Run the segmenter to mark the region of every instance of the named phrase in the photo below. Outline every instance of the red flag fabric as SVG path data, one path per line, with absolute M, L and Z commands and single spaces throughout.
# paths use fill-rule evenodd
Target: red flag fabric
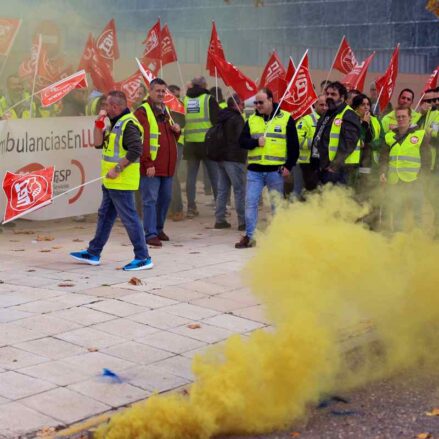
M 287 68 L 287 71 L 285 75 L 285 79 L 287 82 L 288 83 L 292 78 L 293 77 L 296 70 L 296 68 L 294 64 L 293 60 L 290 56 Z
M 362 63 L 356 65 L 351 72 L 346 75 L 341 82 L 346 86 L 348 90 L 356 89 L 363 93 L 364 84 L 368 68 L 376 52 L 373 52 L 370 56 L 365 59 Z
M 112 18 L 107 24 L 100 35 L 96 39 L 96 47 L 100 54 L 105 60 L 109 66 L 111 71 L 113 66 L 113 61 L 119 59 L 119 50 L 116 29 L 115 22 Z
M 79 63 L 78 70 L 84 70 L 87 72 L 89 72 L 91 68 L 91 62 L 93 55 L 94 45 L 94 41 L 93 37 L 91 33 L 89 33 L 81 58 Z
M 393 53 L 388 67 L 385 73 L 375 81 L 376 86 L 379 97 L 379 104 L 380 112 L 384 111 L 391 99 L 393 92 L 395 88 L 398 69 L 399 43 Z
M 265 67 L 259 82 L 259 88 L 267 87 L 271 89 L 271 83 L 279 77 L 284 78 L 286 74 L 286 70 L 278 56 L 276 51 L 274 50 L 270 56 Z
M 184 106 L 182 102 L 177 98 L 166 88 L 166 92 L 164 100 L 165 105 L 172 111 L 183 114 L 185 114 Z M 153 72 L 143 66 L 141 62 L 136 58 L 137 64 L 147 86 L 148 88 L 151 81 L 156 78 Z
M 49 106 L 57 102 L 74 89 L 78 89 L 87 87 L 86 72 L 83 70 L 78 72 L 47 87 L 40 92 L 40 97 L 42 106 L 45 107 Z
M 30 57 L 26 58 L 20 65 L 18 71 L 19 77 L 24 78 L 33 77 L 38 64 L 40 54 L 42 45 L 41 40 L 41 36 L 33 40 L 31 49 L 31 53 Z
M 124 80 L 114 84 L 114 89 L 117 90 L 122 91 L 125 93 L 128 103 L 128 107 L 131 107 L 134 102 L 136 101 L 136 97 L 139 86 L 142 80 L 142 74 L 138 71 L 133 74 Z
M 59 77 L 60 73 L 58 66 L 54 64 L 52 64 L 48 56 L 46 48 L 43 45 L 41 48 L 40 55 L 38 61 L 38 67 L 37 74 L 40 78 L 40 82 L 44 82 L 48 83 L 56 81 Z
M 163 65 L 169 64 L 177 61 L 177 56 L 172 37 L 167 24 L 165 24 L 161 31 L 160 37 L 161 53 L 160 58 Z
M 50 167 L 24 174 L 17 174 L 7 171 L 3 179 L 3 189 L 7 198 L 7 202 L 3 224 L 36 210 L 46 205 L 51 203 L 53 192 L 53 185 L 54 167 Z
M 229 62 L 215 55 L 211 55 L 212 59 L 219 75 L 227 86 L 229 86 L 234 89 L 237 94 L 244 100 L 249 98 L 253 96 L 258 92 L 258 88 L 255 82 L 242 73 L 239 69 Z
M 425 93 L 427 90 L 436 88 L 438 83 L 439 66 L 437 66 L 430 76 L 423 89 L 423 93 Z
M 113 78 L 112 73 L 108 64 L 94 44 L 93 43 L 92 50 L 92 56 L 90 62 L 90 68 L 89 72 L 92 79 L 94 85 L 96 89 L 105 94 L 106 94 L 114 88 L 114 82 Z
M 152 27 L 148 32 L 146 37 L 144 41 L 142 42 L 145 46 L 143 57 L 151 59 L 160 59 L 161 53 L 160 36 L 161 32 L 160 21 L 159 19 Z
M 212 56 L 217 56 L 220 60 L 226 61 L 224 51 L 220 40 L 217 33 L 215 22 L 212 22 L 212 28 L 210 42 L 208 48 L 206 66 L 206 68 L 209 72 L 209 76 L 215 76 L 215 64 Z
M 21 19 L 5 18 L 0 18 L 0 55 L 7 56 L 9 53 L 14 42 L 16 36 L 19 30 L 21 25 Z
M 296 120 L 306 114 L 310 108 L 318 98 L 313 86 L 313 83 L 310 74 L 309 67 L 308 52 L 305 53 L 293 77 L 288 84 L 289 88 L 284 100 L 281 104 L 281 108 L 290 112 L 294 119 Z
M 349 74 L 352 70 L 358 63 L 353 51 L 349 45 L 345 36 L 343 36 L 341 43 L 333 63 L 333 68 L 334 68 L 345 74 Z

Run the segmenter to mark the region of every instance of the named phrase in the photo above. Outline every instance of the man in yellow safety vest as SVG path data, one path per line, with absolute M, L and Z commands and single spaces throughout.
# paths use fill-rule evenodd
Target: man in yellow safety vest
M 108 239 L 117 216 L 119 216 L 127 232 L 134 249 L 135 259 L 122 268 L 126 271 L 135 271 L 153 268 L 153 263 L 149 256 L 141 223 L 135 209 L 134 198 L 134 191 L 138 190 L 140 177 L 139 166 L 139 160 L 142 150 L 143 128 L 133 114 L 129 111 L 125 94 L 119 91 L 111 91 L 108 95 L 106 102 L 106 109 L 95 122 L 94 139 L 96 148 L 102 148 L 101 173 L 103 180 L 103 198 L 98 213 L 98 222 L 95 236 L 90 242 L 87 250 L 69 253 L 74 259 L 92 265 L 99 265 L 101 253 Z M 106 129 L 103 119 L 106 115 L 109 119 L 112 126 Z

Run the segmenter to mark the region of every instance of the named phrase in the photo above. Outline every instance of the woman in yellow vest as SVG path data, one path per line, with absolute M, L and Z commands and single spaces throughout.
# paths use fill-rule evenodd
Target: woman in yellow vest
M 388 194 L 389 206 L 393 216 L 393 231 L 402 231 L 405 214 L 408 207 L 412 211 L 416 227 L 420 227 L 422 223 L 423 189 L 419 181 L 420 172 L 428 170 L 430 163 L 430 156 L 428 145 L 424 141 L 425 131 L 411 126 L 411 108 L 400 108 L 395 111 L 396 120 L 398 125 L 396 129 L 387 133 L 385 137 L 385 143 L 380 156 L 381 165 L 380 178 L 381 184 L 388 184 Z
M 96 148 L 102 148 L 101 175 L 103 179 L 103 198 L 98 213 L 98 222 L 95 236 L 90 242 L 87 250 L 69 253 L 74 259 L 92 265 L 99 265 L 101 253 L 108 239 L 117 216 L 119 216 L 127 232 L 134 249 L 135 259 L 122 268 L 126 271 L 133 271 L 149 269 L 154 266 L 149 256 L 141 223 L 135 209 L 134 198 L 134 191 L 138 189 L 140 179 L 139 160 L 142 150 L 143 128 L 127 107 L 127 101 L 124 93 L 119 91 L 110 91 L 106 101 L 106 111 L 101 116 L 107 115 L 111 123 L 111 128 L 103 132 L 104 125 L 100 116 L 96 122 L 94 132 Z

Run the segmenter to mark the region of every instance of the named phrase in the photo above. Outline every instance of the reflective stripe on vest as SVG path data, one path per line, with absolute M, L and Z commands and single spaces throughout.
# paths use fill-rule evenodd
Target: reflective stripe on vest
M 396 184 L 400 180 L 406 182 L 411 182 L 416 180 L 421 167 L 421 161 L 420 148 L 425 134 L 425 130 L 417 130 L 408 134 L 402 143 L 395 143 L 396 132 L 388 132 L 385 137 L 386 142 L 391 148 L 389 154 L 389 161 L 388 182 L 391 184 Z
M 113 179 L 104 178 L 109 170 L 113 168 L 120 160 L 126 156 L 126 151 L 123 147 L 123 137 L 124 131 L 128 123 L 131 122 L 139 129 L 141 139 L 143 143 L 143 129 L 137 119 L 133 114 L 129 113 L 120 118 L 109 133 L 107 132 L 102 153 L 101 168 L 101 176 L 104 176 L 103 184 L 107 189 L 126 190 L 137 190 L 139 186 L 140 176 L 140 167 L 139 160 L 124 168 L 117 178 Z
M 185 141 L 198 143 L 204 142 L 206 133 L 211 126 L 209 111 L 209 99 L 212 97 L 208 94 L 204 94 L 195 98 L 189 98 L 187 95 L 184 99 L 185 113 Z
M 343 115 L 349 110 L 353 111 L 349 105 L 346 105 L 342 112 L 336 115 L 332 123 L 330 133 L 329 139 L 328 152 L 329 160 L 332 161 L 334 160 L 338 149 L 340 135 L 342 123 Z M 355 150 L 345 159 L 345 164 L 360 164 L 360 154 L 361 140 L 359 139 L 356 146 Z
M 319 116 L 316 114 L 312 113 L 301 118 L 297 123 L 297 129 L 298 137 L 300 142 L 299 147 L 299 157 L 297 162 L 303 164 L 310 163 L 312 142 L 317 124 Z
M 262 147 L 256 147 L 248 152 L 248 164 L 257 163 L 263 165 L 281 165 L 285 163 L 287 156 L 287 145 L 286 130 L 290 114 L 284 110 L 280 110 L 277 116 L 267 124 L 262 117 L 256 114 L 251 115 L 248 121 L 251 137 L 257 139 L 265 134 L 265 145 Z
M 148 102 L 146 102 L 141 105 L 141 108 L 144 108 L 148 121 L 150 134 L 149 138 L 150 154 L 152 160 L 154 161 L 157 157 L 159 145 L 159 134 L 160 134 L 157 122 L 154 114 Z

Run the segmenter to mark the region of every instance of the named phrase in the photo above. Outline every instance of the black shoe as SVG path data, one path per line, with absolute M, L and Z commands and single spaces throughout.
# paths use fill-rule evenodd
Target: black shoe
M 235 244 L 235 248 L 240 249 L 253 247 L 256 243 L 255 241 L 247 236 L 245 236 L 241 238 L 241 240 L 237 243 Z
M 222 221 L 224 222 L 216 222 L 214 226 L 215 229 L 226 229 L 231 228 L 231 224 L 226 221 Z
M 245 231 L 246 229 L 246 225 L 244 224 L 240 224 L 238 227 L 238 231 Z

